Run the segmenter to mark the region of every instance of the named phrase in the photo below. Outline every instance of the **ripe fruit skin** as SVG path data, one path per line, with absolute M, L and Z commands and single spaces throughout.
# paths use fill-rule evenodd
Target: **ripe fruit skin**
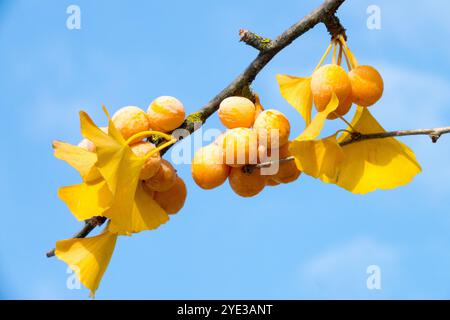
M 128 106 L 120 109 L 113 115 L 112 120 L 115 126 L 121 133 L 124 139 L 127 139 L 136 134 L 140 132 L 149 130 L 150 125 L 146 114 L 143 110 L 137 107 L 132 106 Z
M 241 167 L 246 164 L 250 164 L 251 163 L 256 164 L 257 160 L 257 137 L 256 133 L 252 130 L 247 128 L 235 128 L 227 131 L 223 137 L 222 144 L 222 158 L 224 163 L 232 167 Z
M 177 128 L 183 123 L 185 116 L 185 112 L 183 104 L 177 99 L 173 97 L 167 96 L 161 96 L 154 100 L 150 105 L 147 111 L 150 127 L 153 130 L 164 132 L 168 132 L 172 131 Z
M 235 96 L 224 99 L 220 104 L 218 112 L 219 118 L 224 126 L 230 129 L 236 128 L 240 127 L 249 128 L 253 125 L 255 117 L 255 106 L 252 101 L 244 97 Z
M 149 189 L 160 192 L 163 192 L 168 190 L 175 184 L 177 175 L 176 171 L 172 165 L 165 159 L 161 159 L 161 165 L 159 169 L 155 175 L 149 179 L 145 180 L 145 184 Z
M 379 73 L 376 69 L 370 66 L 359 66 L 350 71 L 349 76 L 351 83 L 353 94 L 353 102 L 358 105 L 366 107 L 370 106 L 376 103 L 381 97 L 383 93 L 384 87 L 383 79 Z
M 280 185 L 280 182 L 278 182 L 272 179 L 273 178 L 268 178 L 266 182 L 266 185 L 269 186 L 275 186 Z
M 181 178 L 177 176 L 174 184 L 169 190 L 162 192 L 155 192 L 154 196 L 154 200 L 169 214 L 175 214 L 179 212 L 183 208 L 187 195 L 187 191 L 186 186 L 184 182 Z
M 96 147 L 93 142 L 88 139 L 85 138 L 78 143 L 78 147 L 82 148 L 90 152 L 94 152 L 96 151 Z
M 278 148 L 284 145 L 289 141 L 290 129 L 290 125 L 289 121 L 286 116 L 282 113 L 276 110 L 272 109 L 267 109 L 259 114 L 256 119 L 253 127 L 258 136 L 259 144 L 265 146 L 269 148 Z M 278 141 L 272 141 L 271 136 L 271 130 L 278 130 Z
M 333 112 L 328 115 L 327 118 L 328 119 L 333 120 L 337 118 L 339 117 L 337 116 L 343 116 L 347 114 L 350 110 L 353 102 L 353 97 L 351 94 L 345 101 L 339 104 L 337 109 Z
M 297 180 L 301 173 L 301 172 L 297 167 L 294 161 L 288 161 L 279 164 L 279 168 L 278 172 L 274 175 L 270 177 L 273 181 L 280 183 L 289 183 Z M 284 159 L 292 155 L 289 151 L 289 143 L 282 147 L 279 151 L 279 159 Z
M 345 104 L 349 96 L 352 95 L 352 89 L 349 77 L 346 72 L 341 66 L 334 64 L 329 64 L 321 67 L 312 74 L 311 87 L 314 101 L 317 111 L 323 111 L 326 107 L 331 99 L 333 93 L 335 93 L 340 102 L 338 108 L 341 108 L 341 104 Z
M 223 163 L 223 159 L 220 147 L 214 144 L 212 144 L 198 150 L 195 155 L 192 162 L 191 169 L 192 177 L 198 186 L 206 190 L 216 188 L 225 182 L 229 175 L 230 167 Z
M 266 184 L 266 176 L 262 176 L 260 173 L 260 169 L 255 169 L 250 173 L 246 173 L 240 168 L 232 168 L 230 174 L 229 179 L 229 183 L 233 191 L 240 196 L 245 197 L 251 197 L 256 195 L 261 192 L 264 188 Z
M 149 179 L 157 173 L 160 168 L 161 164 L 161 158 L 159 152 L 157 152 L 147 159 L 142 168 L 140 174 L 140 179 L 145 180 Z M 131 149 L 136 156 L 140 157 L 144 157 L 149 153 L 156 148 L 152 143 L 146 142 L 140 142 L 130 146 Z

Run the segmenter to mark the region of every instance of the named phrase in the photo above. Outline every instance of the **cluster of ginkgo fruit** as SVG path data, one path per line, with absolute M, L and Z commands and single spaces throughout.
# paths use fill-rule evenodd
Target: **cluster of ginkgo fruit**
M 214 142 L 198 150 L 193 158 L 191 170 L 194 181 L 203 189 L 213 189 L 223 184 L 227 179 L 233 191 L 240 196 L 245 197 L 255 196 L 263 190 L 265 186 L 273 186 L 283 183 L 293 182 L 300 176 L 300 172 L 293 161 L 279 164 L 275 172 L 265 171 L 255 165 L 269 161 L 276 161 L 289 156 L 289 146 L 290 124 L 286 116 L 282 113 L 274 109 L 263 110 L 257 97 L 254 104 L 249 98 L 237 96 L 225 98 L 221 103 L 218 111 L 219 119 L 228 130 L 219 135 Z
M 314 71 L 311 78 L 311 91 L 315 106 L 318 112 L 324 111 L 330 101 L 333 93 L 339 101 L 336 110 L 328 115 L 327 119 L 334 119 L 344 116 L 351 110 L 352 103 L 362 107 L 368 107 L 374 105 L 381 97 L 383 93 L 384 87 L 383 79 L 379 73 L 374 67 L 367 65 L 359 65 L 357 61 L 351 52 L 346 46 L 345 40 L 341 36 L 340 39 L 332 42 L 326 52 L 324 58 L 329 52 L 334 45 L 334 52 L 332 56 L 332 63 L 321 66 Z M 348 72 L 341 66 L 341 62 L 343 53 L 347 60 Z M 339 51 L 335 50 L 339 47 Z
M 147 158 L 140 172 L 139 178 L 145 191 L 169 214 L 174 214 L 180 211 L 184 205 L 187 194 L 185 183 L 177 174 L 177 172 L 170 162 L 161 158 L 159 150 L 155 152 L 156 146 L 152 143 L 144 140 L 145 134 L 130 143 L 130 148 L 135 155 L 139 157 Z M 176 98 L 168 96 L 161 96 L 153 101 L 146 112 L 138 107 L 132 106 L 123 107 L 116 112 L 112 117 L 112 121 L 125 140 L 137 135 L 153 130 L 164 133 L 168 133 L 177 128 L 183 123 L 185 116 L 185 112 L 183 104 Z M 84 139 L 77 145 L 91 152 L 97 151 L 95 146 L 89 139 Z M 107 127 L 100 128 L 107 133 L 108 129 Z

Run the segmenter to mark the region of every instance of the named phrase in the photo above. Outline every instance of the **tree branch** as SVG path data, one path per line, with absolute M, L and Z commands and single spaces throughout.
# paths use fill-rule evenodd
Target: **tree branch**
M 274 40 L 263 38 L 249 31 L 241 31 L 241 40 L 254 47 L 260 51 L 258 55 L 248 66 L 243 72 L 201 109 L 194 113 L 189 115 L 181 126 L 176 130 L 185 129 L 190 135 L 194 132 L 213 114 L 217 111 L 221 101 L 230 96 L 241 94 L 247 90 L 261 70 L 282 50 L 288 46 L 296 39 L 320 23 L 324 23 L 327 28 L 332 25 L 328 21 L 333 17 L 338 9 L 346 0 L 325 0 L 323 4 L 311 12 L 296 24 L 292 26 Z M 75 237 L 80 238 L 86 237 L 98 224 L 95 224 L 99 217 L 94 217 L 88 220 L 83 228 Z M 336 36 L 335 32 L 339 29 L 334 24 L 332 29 L 327 30 L 334 36 Z M 49 258 L 55 254 L 53 250 L 46 254 Z M 178 137 L 179 141 L 187 136 L 186 135 Z M 166 149 L 160 154 L 164 154 L 168 149 Z M 255 43 L 255 39 L 259 39 Z
M 450 127 L 444 127 L 440 128 L 422 129 L 405 130 L 401 130 L 368 134 L 352 133 L 350 138 L 340 143 L 340 146 L 343 146 L 359 142 L 366 140 L 377 139 L 381 139 L 393 137 L 409 136 L 422 135 L 428 135 L 431 139 L 433 143 L 436 143 L 442 135 L 450 133 Z M 283 163 L 295 160 L 296 159 L 292 156 L 286 158 L 278 160 L 265 162 L 255 165 L 250 165 L 246 166 L 245 171 L 250 172 L 257 168 L 261 168 L 268 167 L 275 163 Z
M 271 39 L 262 37 L 250 31 L 245 29 L 241 29 L 239 33 L 240 37 L 240 41 L 245 43 L 250 46 L 251 46 L 260 51 L 264 51 L 265 50 L 269 47 L 271 43 Z

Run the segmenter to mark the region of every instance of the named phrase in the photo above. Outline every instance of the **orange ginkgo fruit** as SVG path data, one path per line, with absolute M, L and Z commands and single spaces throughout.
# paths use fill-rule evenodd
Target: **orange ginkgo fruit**
M 183 208 L 187 195 L 187 190 L 186 186 L 184 182 L 181 178 L 177 176 L 174 185 L 166 191 L 162 192 L 155 192 L 154 196 L 154 200 L 169 214 L 175 214 L 179 212 Z
M 328 115 L 327 118 L 328 119 L 333 120 L 341 116 L 341 117 L 347 114 L 350 110 L 353 103 L 353 96 L 351 95 L 349 95 L 346 100 L 339 104 L 336 110 Z
M 183 123 L 185 116 L 185 110 L 183 104 L 177 99 L 173 97 L 169 96 L 161 96 L 154 100 L 150 105 L 147 111 L 147 113 L 150 124 L 151 129 L 163 132 L 169 132 L 179 127 Z
M 267 109 L 259 114 L 255 121 L 253 128 L 257 134 L 258 138 L 258 144 L 266 147 L 270 149 L 278 148 L 284 145 L 289 141 L 290 129 L 290 125 L 289 121 L 285 115 L 279 111 L 274 109 Z M 274 141 L 271 139 L 275 137 L 278 140 Z
M 149 130 L 150 125 L 146 113 L 141 109 L 137 107 L 133 106 L 128 106 L 120 109 L 113 115 L 112 120 L 115 126 L 121 133 L 124 139 L 127 139 L 136 134 L 140 132 Z
M 346 113 L 340 114 L 343 112 L 348 111 L 346 105 L 348 104 L 349 98 L 352 94 L 352 89 L 349 77 L 345 70 L 340 66 L 336 64 L 329 64 L 321 67 L 313 73 L 311 81 L 311 90 L 317 111 L 323 111 L 327 106 L 331 99 L 333 92 L 339 100 L 338 114 L 343 115 Z
M 278 182 L 272 179 L 273 178 L 268 178 L 266 181 L 266 185 L 269 186 L 275 186 L 280 185 L 280 182 Z
M 266 184 L 267 177 L 262 175 L 261 174 L 260 169 L 254 169 L 250 172 L 245 172 L 240 168 L 232 168 L 230 174 L 229 179 L 229 183 L 233 191 L 240 196 L 245 197 L 251 197 L 256 195 L 261 192 L 264 188 Z
M 96 148 L 93 142 L 88 139 L 85 138 L 78 143 L 78 147 L 79 147 L 91 152 L 95 152 L 96 150 Z
M 241 127 L 246 128 L 250 128 L 253 124 L 255 117 L 255 112 L 256 108 L 252 101 L 244 97 L 235 96 L 229 97 L 223 100 L 220 104 L 218 112 L 219 118 L 222 123 L 226 128 L 231 129 Z
M 141 170 L 139 178 L 143 180 L 149 179 L 155 175 L 158 171 L 161 165 L 161 158 L 159 152 L 156 152 L 146 160 Z M 156 148 L 155 145 L 149 142 L 140 142 L 130 146 L 131 149 L 136 156 L 140 157 L 144 157 L 148 155 L 152 151 Z
M 168 190 L 175 184 L 177 175 L 176 171 L 172 165 L 166 159 L 161 159 L 161 164 L 159 169 L 154 176 L 147 180 L 145 180 L 145 186 L 151 190 L 156 191 L 163 192 Z
M 376 103 L 381 97 L 383 93 L 384 87 L 383 79 L 378 71 L 374 68 L 366 65 L 358 66 L 349 72 L 349 76 L 352 88 L 353 101 L 356 105 L 367 107 L 372 105 Z
M 287 161 L 279 163 L 278 172 L 269 178 L 272 180 L 279 183 L 289 183 L 297 180 L 301 173 L 301 172 L 297 167 L 294 161 Z M 289 150 L 289 143 L 279 149 L 279 159 L 286 159 L 292 155 Z
M 251 163 L 256 164 L 257 160 L 257 136 L 255 132 L 251 129 L 247 128 L 235 128 L 227 131 L 221 140 L 222 142 L 222 158 L 224 163 L 232 167 L 241 167 L 246 164 L 250 164 Z
M 197 185 L 202 188 L 207 190 L 215 188 L 224 183 L 228 177 L 230 171 L 230 167 L 223 163 L 222 149 L 217 145 L 211 144 L 198 150 L 194 156 L 191 167 L 192 176 Z

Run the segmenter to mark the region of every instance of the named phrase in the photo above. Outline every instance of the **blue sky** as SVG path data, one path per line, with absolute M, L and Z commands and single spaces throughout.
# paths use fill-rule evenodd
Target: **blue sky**
M 321 1 L 180 1 L 105 1 L 2 0 L 0 5 L 0 106 L 3 119 L 0 129 L 4 150 L 0 162 L 0 186 L 2 231 L 0 235 L 0 299 L 84 299 L 88 297 L 87 289 L 69 290 L 66 285 L 68 268 L 57 259 L 46 259 L 44 254 L 57 239 L 69 238 L 80 226 L 57 196 L 58 187 L 75 183 L 80 179 L 72 169 L 52 157 L 51 140 L 58 139 L 75 143 L 80 139 L 77 112 L 83 108 L 101 124 L 105 120 L 100 107 L 103 102 L 112 112 L 125 105 L 135 105 L 145 108 L 158 95 L 173 95 L 183 101 L 188 112 L 198 109 L 234 78 L 257 55 L 253 49 L 238 42 L 237 30 L 247 28 L 269 37 L 275 37 L 318 5 Z M 192 182 L 189 165 L 177 165 L 178 172 L 188 185 L 188 200 L 183 211 L 158 230 L 120 239 L 97 295 L 98 299 L 289 298 L 450 298 L 450 187 L 450 140 L 445 136 L 434 146 L 425 136 L 402 139 L 414 149 L 424 171 L 410 185 L 391 191 L 378 191 L 361 197 L 305 176 L 294 183 L 264 190 L 259 196 L 249 199 L 237 198 L 226 183 L 214 191 L 203 191 Z M 385 96 L 371 111 L 387 129 L 426 127 L 450 125 L 450 43 L 450 23 L 447 18 L 450 7 L 449 1 L 383 1 L 348 0 L 338 14 L 348 31 L 349 44 L 361 62 L 376 66 L 385 78 Z M 318 26 L 276 57 L 254 82 L 254 89 L 260 94 L 265 106 L 279 109 L 289 117 L 293 128 L 291 138 L 299 134 L 303 126 L 301 118 L 278 94 L 275 74 L 309 75 L 328 44 L 329 38 L 323 26 Z M 66 29 L 66 8 L 71 4 L 80 5 L 82 30 Z M 381 7 L 381 30 L 366 29 L 366 8 L 372 3 Z M 370 264 L 381 267 L 382 290 L 368 290 L 366 269 Z M 222 128 L 214 115 L 206 124 L 206 128 Z

